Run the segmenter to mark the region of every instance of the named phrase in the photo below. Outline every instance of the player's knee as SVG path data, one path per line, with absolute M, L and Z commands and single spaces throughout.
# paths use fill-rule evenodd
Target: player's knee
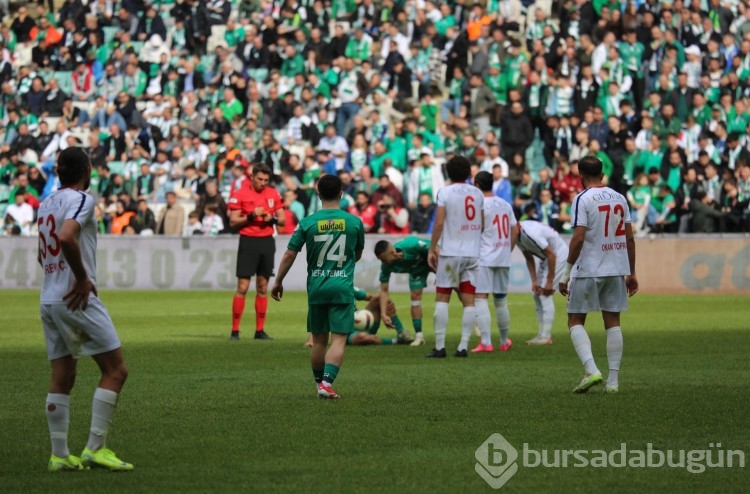
M 493 296 L 495 300 L 502 301 L 506 301 L 507 303 L 507 294 L 503 293 L 494 293 Z
M 73 370 L 63 375 L 55 376 L 52 377 L 52 387 L 59 392 L 65 393 L 69 393 L 73 388 L 75 384 L 76 378 L 76 372 L 77 371 Z
M 113 381 L 117 382 L 121 385 L 124 384 L 127 379 L 128 375 L 128 369 L 125 363 L 123 362 L 109 370 L 107 377 Z
M 422 294 L 422 290 L 418 290 L 410 292 L 410 297 L 412 301 L 412 306 L 417 306 L 421 305 Z M 417 302 L 416 304 L 414 303 Z

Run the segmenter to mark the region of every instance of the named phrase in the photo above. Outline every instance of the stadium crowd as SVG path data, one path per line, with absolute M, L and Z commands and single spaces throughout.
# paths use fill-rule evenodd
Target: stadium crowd
M 70 145 L 86 148 L 96 168 L 91 190 L 98 198 L 97 216 L 102 234 L 215 235 L 230 231 L 225 203 L 247 180 L 248 167 L 259 161 L 268 165 L 286 206 L 286 234 L 321 205 L 313 191 L 321 174 L 339 174 L 346 188 L 342 206 L 362 218 L 368 233 L 428 233 L 432 225 L 436 192 L 446 182 L 442 164 L 454 153 L 468 156 L 479 170 L 493 173 L 495 194 L 511 203 L 519 219 L 537 218 L 563 232 L 570 231 L 571 200 L 582 189 L 576 161 L 589 154 L 603 159 L 607 184 L 628 196 L 637 232 L 748 232 L 750 220 L 750 4 L 740 0 L 608 0 L 520 1 L 338 0 L 183 0 L 150 3 L 139 0 L 66 0 L 61 4 L 39 1 L 6 12 L 0 32 L 0 208 L 4 234 L 33 235 L 38 202 L 60 186 L 53 169 L 57 153 Z

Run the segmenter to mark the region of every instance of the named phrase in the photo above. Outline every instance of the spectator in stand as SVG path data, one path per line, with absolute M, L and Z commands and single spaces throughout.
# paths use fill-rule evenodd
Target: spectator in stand
M 424 234 L 431 233 L 431 227 L 434 220 L 435 211 L 437 207 L 431 194 L 423 193 L 419 197 L 419 201 L 416 207 L 411 209 L 409 214 L 410 220 L 410 231 L 413 233 L 420 233 Z
M 384 194 L 377 204 L 378 214 L 376 217 L 376 225 L 377 233 L 384 234 L 404 234 L 409 232 L 409 214 L 406 208 L 399 206 L 393 196 L 389 194 Z
M 355 203 L 348 208 L 348 212 L 360 218 L 363 224 L 365 233 L 374 233 L 375 231 L 376 216 L 378 215 L 378 210 L 376 206 L 370 203 L 370 195 L 365 191 L 360 191 L 356 193 L 355 199 Z

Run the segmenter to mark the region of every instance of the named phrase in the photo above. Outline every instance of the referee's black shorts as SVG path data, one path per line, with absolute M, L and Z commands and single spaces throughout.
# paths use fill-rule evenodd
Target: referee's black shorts
M 236 273 L 236 278 L 251 278 L 257 275 L 269 278 L 274 275 L 275 241 L 272 236 L 264 237 L 258 237 L 240 236 L 237 258 Z

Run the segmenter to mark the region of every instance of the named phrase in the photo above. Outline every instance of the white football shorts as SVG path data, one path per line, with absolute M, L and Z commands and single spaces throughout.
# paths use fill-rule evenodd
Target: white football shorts
M 96 355 L 117 349 L 121 344 L 108 311 L 99 298 L 92 294 L 89 299 L 89 304 L 84 311 L 78 310 L 70 311 L 64 303 L 56 304 L 42 304 L 40 308 L 42 323 L 47 347 L 48 359 L 53 360 L 70 355 L 75 358 Z

